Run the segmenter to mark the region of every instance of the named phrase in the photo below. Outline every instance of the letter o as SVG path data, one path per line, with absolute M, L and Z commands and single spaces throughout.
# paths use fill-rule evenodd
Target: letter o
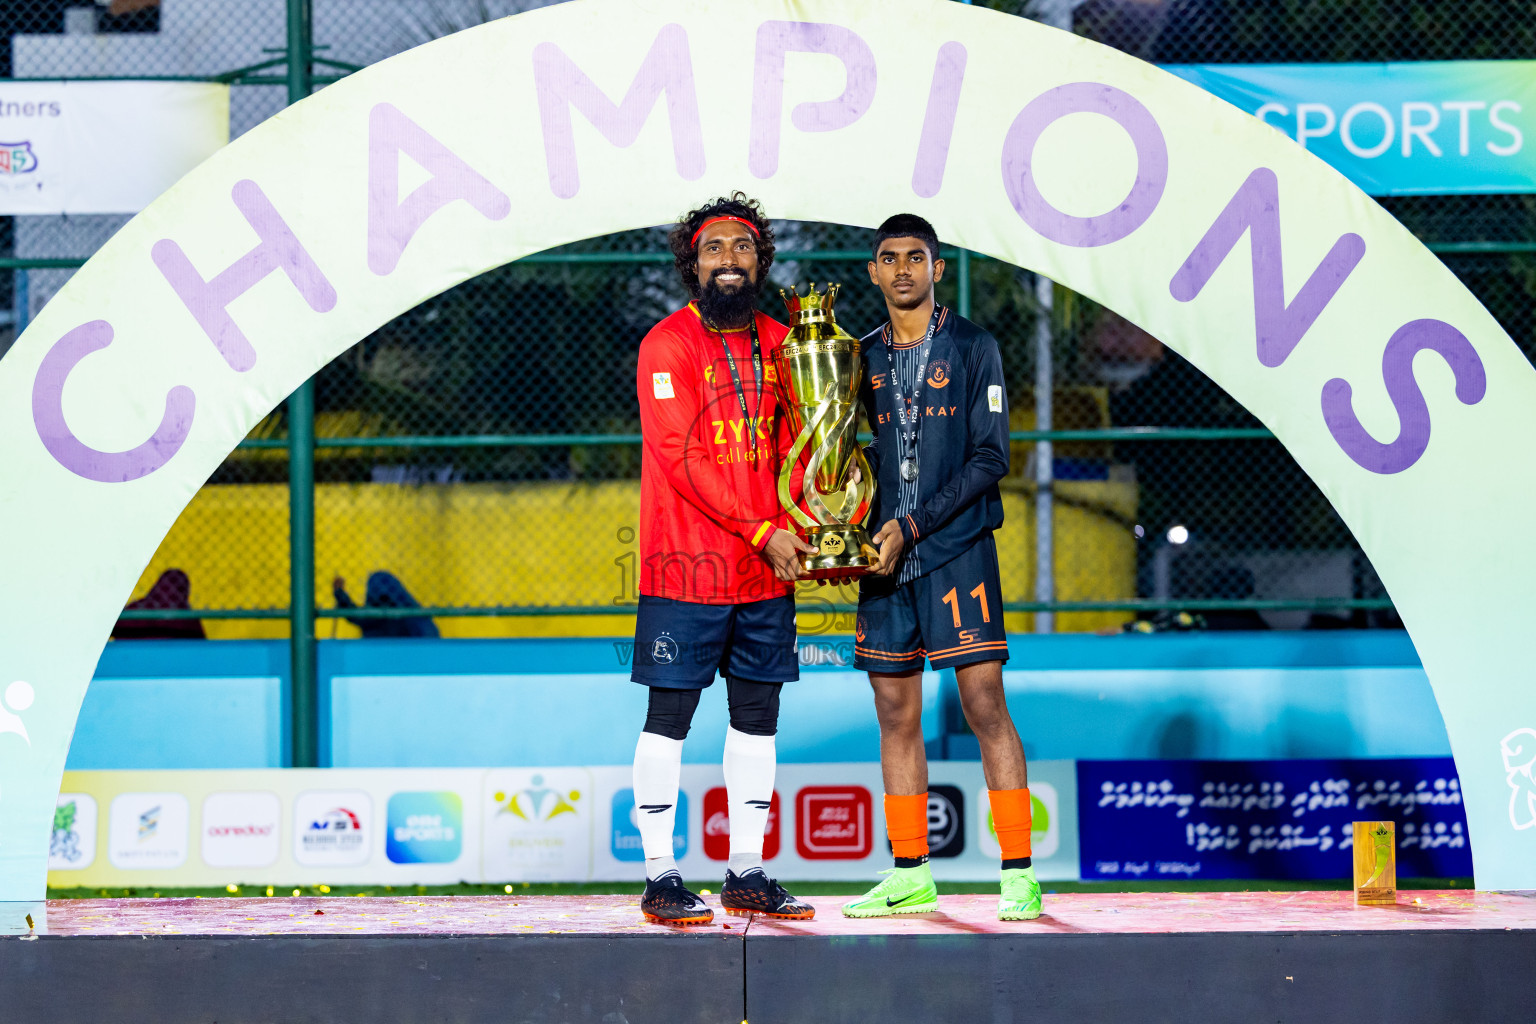
M 1095 247 L 1121 240 L 1139 228 L 1153 213 L 1164 191 L 1168 174 L 1168 151 L 1162 131 L 1150 111 L 1129 93 L 1101 83 L 1083 82 L 1058 86 L 1033 99 L 1017 116 L 1004 139 L 1002 168 L 1005 190 L 1013 207 L 1028 226 L 1049 241 L 1076 247 Z M 1034 149 L 1045 129 L 1062 117 L 1075 113 L 1097 113 L 1116 121 L 1129 135 L 1137 153 L 1137 176 L 1125 199 L 1109 212 L 1091 217 L 1074 217 L 1055 208 L 1041 194 L 1033 178 L 1031 163 Z
M 1354 156 L 1367 159 L 1378 157 L 1391 147 L 1395 138 L 1395 124 L 1391 115 L 1382 105 L 1372 102 L 1363 102 L 1352 105 L 1344 114 L 1339 125 L 1340 139 L 1345 148 Z M 1358 115 L 1365 112 L 1373 113 L 1380 117 L 1384 125 L 1383 139 L 1375 146 L 1368 148 L 1358 146 L 1354 141 L 1352 135 L 1352 125 Z

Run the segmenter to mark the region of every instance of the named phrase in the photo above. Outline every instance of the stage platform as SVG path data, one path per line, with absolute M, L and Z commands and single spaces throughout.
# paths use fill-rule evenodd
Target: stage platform
M 1485 891 L 1402 892 L 1395 907 L 1354 907 L 1350 893 L 1077 894 L 1048 896 L 1045 916 L 1034 922 L 1000 923 L 992 897 L 946 896 L 940 913 L 871 921 L 844 920 L 835 897 L 813 897 L 818 919 L 804 924 L 720 915 L 712 926 L 678 930 L 643 923 L 633 896 L 377 897 L 68 900 L 50 902 L 39 933 L 0 938 L 0 1020 L 22 1024 L 383 1024 L 555 1022 L 592 1024 L 1008 1021 L 1027 1022 L 1283 1022 L 1287 1021 L 1502 1022 L 1528 1019 L 1536 1002 L 1536 897 Z

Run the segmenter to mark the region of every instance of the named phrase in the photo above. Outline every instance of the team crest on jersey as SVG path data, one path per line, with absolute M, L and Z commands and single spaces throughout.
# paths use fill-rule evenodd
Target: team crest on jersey
M 926 380 L 927 385 L 936 389 L 942 389 L 950 383 L 950 368 L 947 360 L 940 359 L 929 361 L 929 374 Z
M 775 366 L 769 365 L 764 369 L 764 379 L 770 383 L 777 383 L 778 379 Z
M 652 660 L 658 664 L 670 664 L 675 661 L 679 651 L 677 643 L 669 634 L 664 632 L 653 641 L 652 650 Z

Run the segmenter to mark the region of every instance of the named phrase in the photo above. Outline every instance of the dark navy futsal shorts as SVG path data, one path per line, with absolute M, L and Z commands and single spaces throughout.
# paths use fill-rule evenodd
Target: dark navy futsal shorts
M 922 669 L 925 657 L 935 670 L 994 660 L 1008 661 L 1008 651 L 1003 619 L 1000 577 L 994 537 L 990 533 L 964 553 L 930 573 L 898 586 L 892 577 L 866 576 L 861 582 L 859 607 L 856 622 L 855 668 L 878 673 L 903 674 Z
M 776 683 L 799 680 L 799 667 L 796 646 L 795 605 L 791 594 L 777 598 L 731 605 L 702 604 L 644 595 L 639 596 L 633 664 L 632 681 L 650 686 L 698 690 L 712 684 L 717 673 L 755 682 Z

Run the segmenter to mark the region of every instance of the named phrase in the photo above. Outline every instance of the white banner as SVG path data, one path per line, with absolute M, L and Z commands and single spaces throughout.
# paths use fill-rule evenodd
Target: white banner
M 0 214 L 89 214 L 138 212 L 229 140 L 229 86 L 213 83 L 149 81 L 0 82 Z
M 270 769 L 218 771 L 91 771 L 66 773 L 53 820 L 48 883 L 61 887 L 119 887 L 330 884 L 343 886 L 523 882 L 636 882 L 644 876 L 629 765 L 513 768 Z M 877 872 L 889 865 L 879 764 L 780 764 L 763 854 L 769 874 L 787 880 L 877 880 Z M 935 877 L 953 881 L 994 881 L 1000 859 L 979 762 L 937 761 L 930 764 L 929 837 Z M 683 765 L 673 849 L 686 878 L 722 878 L 729 850 L 729 825 L 720 765 Z M 1079 876 L 1076 771 L 1073 761 L 1036 761 L 1029 765 L 1034 818 L 1033 853 L 1041 879 L 1075 879 Z

